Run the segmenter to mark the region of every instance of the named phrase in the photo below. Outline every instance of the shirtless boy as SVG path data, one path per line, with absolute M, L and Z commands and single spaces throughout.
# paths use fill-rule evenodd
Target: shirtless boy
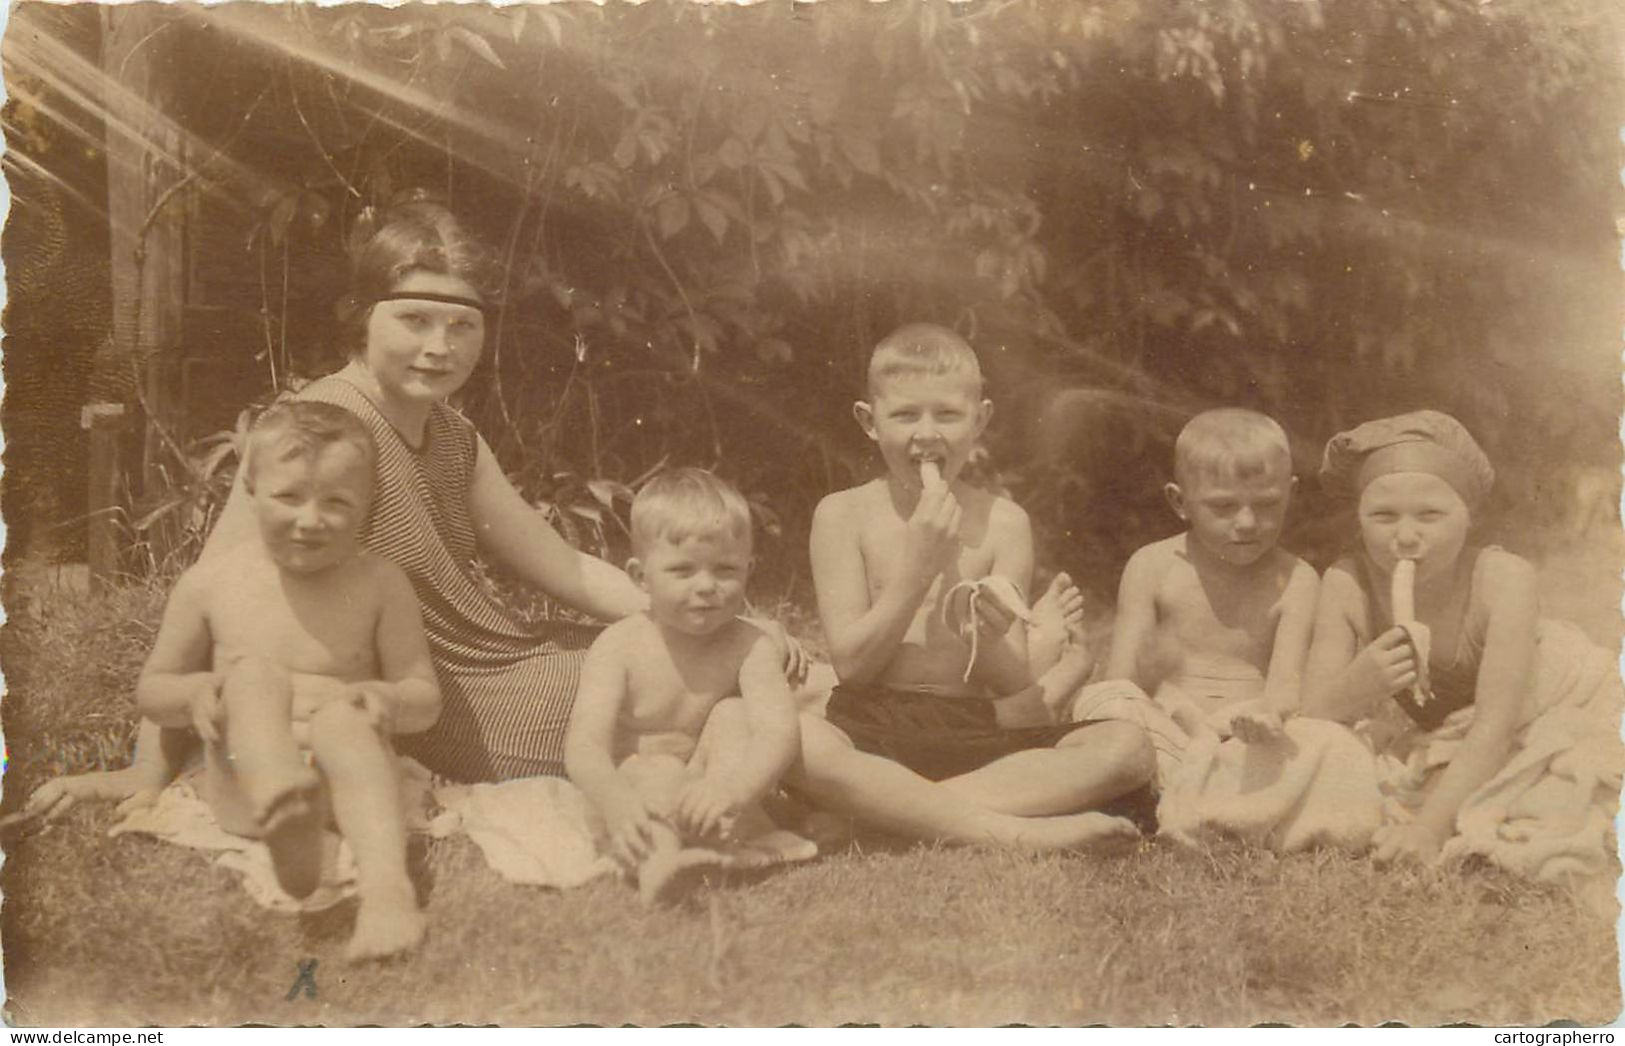
M 566 741 L 567 774 L 604 818 L 611 855 L 636 873 L 645 904 L 673 895 L 696 866 L 686 846 L 726 839 L 746 816 L 769 828 L 756 803 L 780 781 L 798 746 L 797 712 L 785 677 L 783 648 L 760 628 L 740 618 L 753 550 L 749 505 L 736 490 L 706 471 L 689 468 L 660 473 L 641 488 L 630 509 L 633 552 L 626 570 L 649 596 L 649 609 L 609 626 L 594 642 L 586 659 Z
M 974 351 L 946 328 L 916 323 L 882 339 L 870 359 L 867 399 L 854 405 L 855 418 L 884 458 L 886 476 L 824 498 L 812 522 L 811 555 L 817 600 L 840 684 L 829 701 L 827 719 L 802 718 L 803 758 L 792 780 L 813 801 L 886 829 L 921 838 L 1037 848 L 1079 847 L 1136 834 L 1130 822 L 1093 811 L 1145 785 L 1152 773 L 1152 753 L 1142 730 L 1128 723 L 1066 723 L 1064 711 L 1094 665 L 1081 640 L 1081 597 L 1063 574 L 1033 609 L 1033 650 L 1020 619 L 1034 564 L 1030 523 L 1019 506 L 962 482 L 960 474 L 992 414 Z
M 1309 564 L 1276 546 L 1295 482 L 1286 434 L 1273 419 L 1249 410 L 1220 409 L 1199 414 L 1184 427 L 1175 444 L 1175 480 L 1164 487 L 1167 499 L 1188 530 L 1141 548 L 1128 560 L 1121 582 L 1107 677 L 1136 680 L 1190 733 L 1237 730 L 1245 739 L 1273 735 L 1296 707 L 1314 617 L 1318 580 Z
M 291 895 L 302 898 L 319 886 L 328 814 L 353 848 L 361 905 L 346 956 L 355 961 L 409 950 L 421 940 L 426 925 L 406 870 L 406 841 L 390 732 L 416 732 L 431 726 L 440 712 L 440 695 L 412 588 L 397 566 L 359 550 L 357 534 L 371 503 L 374 447 L 359 419 L 340 408 L 316 402 L 292 402 L 268 409 L 249 436 L 244 469 L 246 493 L 258 524 L 258 540 L 244 540 L 193 566 L 176 583 L 136 691 L 142 715 L 166 728 L 194 727 L 205 742 L 205 795 L 223 829 L 267 842 L 279 884 Z

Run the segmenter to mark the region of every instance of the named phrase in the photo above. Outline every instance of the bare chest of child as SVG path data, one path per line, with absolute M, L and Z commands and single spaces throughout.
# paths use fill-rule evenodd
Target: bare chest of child
M 953 590 L 961 581 L 976 581 L 991 575 L 997 561 L 997 529 L 993 524 L 994 497 L 983 492 L 968 488 L 959 496 L 962 514 L 955 550 L 949 554 L 913 615 L 899 647 L 879 681 L 884 685 L 913 688 L 926 687 L 949 693 L 976 692 L 963 681 L 970 650 L 953 627 L 967 608 L 962 592 L 948 621 L 942 611 Z M 869 497 L 857 535 L 871 606 L 893 584 L 903 566 L 908 524 L 893 505 L 883 483 L 864 491 Z
M 1270 553 L 1258 562 L 1244 567 L 1202 568 L 1180 552 L 1171 556 L 1156 592 L 1155 602 L 1160 640 L 1170 646 L 1188 670 L 1201 671 L 1231 668 L 1245 668 L 1267 673 L 1281 614 L 1282 599 L 1293 568 L 1290 557 Z
M 261 656 L 291 673 L 326 676 L 346 683 L 378 678 L 376 639 L 381 594 L 373 569 L 359 556 L 309 576 L 283 571 L 264 556 L 246 552 L 224 556 L 210 566 L 204 610 L 213 644 L 213 667 L 218 673 L 244 657 Z
M 617 756 L 643 751 L 665 739 L 690 743 L 697 740 L 713 707 L 722 699 L 739 695 L 739 671 L 761 632 L 740 620 L 731 622 L 705 636 L 666 633 L 645 617 L 631 632 L 624 648 L 626 693 L 617 722 Z

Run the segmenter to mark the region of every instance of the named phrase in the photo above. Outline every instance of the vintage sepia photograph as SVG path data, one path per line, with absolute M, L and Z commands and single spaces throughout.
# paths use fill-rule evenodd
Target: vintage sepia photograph
M 1615 0 L 800 0 L 481 4 L 11 3 L 4 27 L 3 597 L 0 930 L 8 1026 L 508 1026 L 1599 1026 L 1618 1020 L 1622 408 L 1625 12 Z

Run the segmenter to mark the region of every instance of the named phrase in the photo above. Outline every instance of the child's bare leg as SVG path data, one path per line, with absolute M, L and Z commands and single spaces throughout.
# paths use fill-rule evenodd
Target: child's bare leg
M 310 719 L 310 740 L 317 764 L 326 778 L 338 831 L 349 843 L 356 861 L 360 902 L 355 929 L 344 954 L 350 962 L 383 957 L 411 949 L 422 940 L 427 926 L 406 868 L 406 830 L 400 805 L 398 769 L 394 756 L 361 707 L 349 702 L 333 702 L 316 711 Z
M 1155 771 L 1155 752 L 1142 729 L 1127 722 L 1101 722 L 1073 731 L 1052 748 L 1014 752 L 974 771 L 943 781 L 942 785 L 967 801 L 1004 813 L 1030 817 L 1095 809 L 1149 782 Z
M 977 845 L 996 845 L 1035 850 L 1083 849 L 1139 834 L 1127 820 L 1094 813 L 1049 817 L 1017 817 L 969 800 L 944 784 L 931 782 L 896 762 L 856 750 L 844 734 L 820 718 L 801 717 L 802 758 L 791 771 L 791 781 L 818 803 L 878 828 L 914 838 Z
M 686 873 L 694 866 L 685 849 L 685 840 L 666 818 L 680 791 L 693 772 L 687 764 L 672 755 L 648 755 L 631 758 L 617 770 L 659 816 L 650 825 L 650 844 L 646 854 L 636 867 L 640 900 L 647 905 L 675 899 L 691 884 L 691 876 Z
M 225 724 L 222 742 L 231 777 L 239 788 L 269 849 L 280 886 L 292 896 L 303 897 L 314 891 L 320 882 L 324 820 L 318 797 L 320 778 L 307 764 L 292 735 L 292 686 L 286 670 L 264 658 L 244 658 L 229 671 L 221 690 Z
M 697 743 L 695 752 L 688 765 L 689 773 L 712 779 L 725 779 L 732 775 L 751 745 L 751 734 L 748 713 L 741 698 L 728 698 L 716 702 L 708 716 Z

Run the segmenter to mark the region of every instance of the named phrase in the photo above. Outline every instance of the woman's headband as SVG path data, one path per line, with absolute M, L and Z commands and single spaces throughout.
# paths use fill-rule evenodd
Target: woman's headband
M 475 309 L 484 313 L 490 308 L 478 299 L 462 295 L 420 291 L 399 291 L 380 295 L 374 299 L 375 303 L 390 301 L 428 301 L 463 306 Z

